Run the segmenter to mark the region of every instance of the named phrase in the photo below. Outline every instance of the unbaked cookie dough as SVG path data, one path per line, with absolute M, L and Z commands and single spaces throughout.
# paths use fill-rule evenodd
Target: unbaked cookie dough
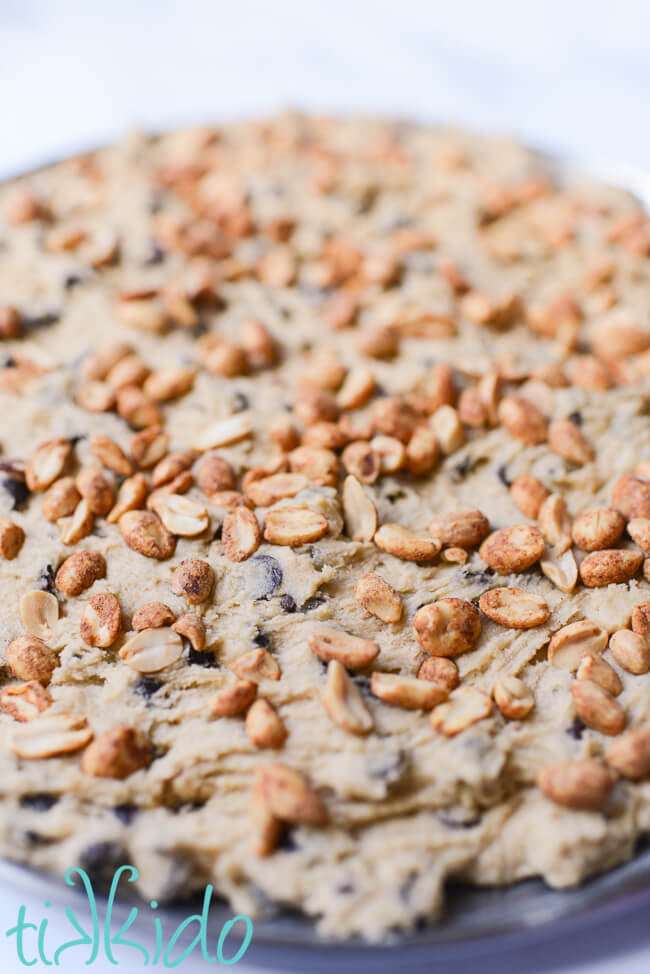
M 489 886 L 540 875 L 553 887 L 571 886 L 632 856 L 639 836 L 650 828 L 650 357 L 650 222 L 626 192 L 582 183 L 556 184 L 542 160 L 510 141 L 399 123 L 290 116 L 127 140 L 0 187 L 0 601 L 3 607 L 0 736 L 0 853 L 55 875 L 81 864 L 98 883 L 126 862 L 137 866 L 141 895 L 171 902 L 212 884 L 236 911 L 258 916 L 286 906 L 303 910 L 326 936 L 377 938 L 444 915 L 444 882 L 451 877 Z

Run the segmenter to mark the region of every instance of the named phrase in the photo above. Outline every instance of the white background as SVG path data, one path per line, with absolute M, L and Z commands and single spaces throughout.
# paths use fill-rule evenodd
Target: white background
M 132 126 L 155 128 L 180 122 L 216 119 L 292 106 L 334 111 L 372 111 L 514 132 L 536 145 L 582 157 L 621 161 L 650 170 L 650 1 L 597 2 L 586 0 L 447 0 L 443 3 L 409 0 L 227 0 L 84 0 L 0 0 L 0 177 L 71 151 L 96 145 Z M 637 909 L 606 925 L 549 939 L 540 946 L 454 962 L 432 956 L 425 969 L 447 973 L 556 971 L 597 974 L 650 972 L 650 918 Z M 0 885 L 0 958 L 8 950 L 3 932 L 15 916 L 17 893 Z M 189 974 L 214 968 L 187 961 L 179 969 Z M 240 964 L 234 969 L 244 974 L 269 967 Z M 42 915 L 37 898 L 19 897 Z M 102 973 L 116 968 L 99 962 L 90 969 Z M 405 962 L 392 955 L 387 970 Z M 63 970 L 82 970 L 81 963 L 69 963 Z

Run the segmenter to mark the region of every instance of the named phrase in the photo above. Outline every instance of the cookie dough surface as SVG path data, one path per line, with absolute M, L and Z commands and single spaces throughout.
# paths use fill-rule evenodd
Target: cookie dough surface
M 0 516 L 22 527 L 25 539 L 16 557 L 0 560 L 1 653 L 25 631 L 19 608 L 23 593 L 41 589 L 56 595 L 60 613 L 46 642 L 57 654 L 47 712 L 85 716 L 96 740 L 121 725 L 137 729 L 151 745 L 152 761 L 122 779 L 84 772 L 81 751 L 29 760 L 14 753 L 15 735 L 30 725 L 0 713 L 0 849 L 5 856 L 60 875 L 77 863 L 101 877 L 127 861 L 139 868 L 141 894 L 164 901 L 183 897 L 211 882 L 237 911 L 263 915 L 275 905 L 301 908 L 326 935 L 379 937 L 441 914 L 447 877 L 497 885 L 537 874 L 561 888 L 631 857 L 638 836 L 650 828 L 650 784 L 621 779 L 598 811 L 556 805 L 535 786 L 539 769 L 550 763 L 603 755 L 612 740 L 577 718 L 571 690 L 576 674 L 547 660 L 548 641 L 561 627 L 584 618 L 610 633 L 629 626 L 632 610 L 650 598 L 642 567 L 628 580 L 563 592 L 535 565 L 517 574 L 497 575 L 471 546 L 466 561 L 409 561 L 349 535 L 342 503 L 344 444 L 381 435 L 376 402 L 391 395 L 439 439 L 427 470 L 372 473 L 360 465 L 380 525 L 394 522 L 427 537 L 431 518 L 464 508 L 481 509 L 492 530 L 534 522 L 515 504 L 509 485 L 528 474 L 565 499 L 570 516 L 612 503 L 612 486 L 649 456 L 650 293 L 648 229 L 637 203 L 621 191 L 587 185 L 554 186 L 539 160 L 510 141 L 361 120 L 344 122 L 288 116 L 265 122 L 128 140 L 86 157 L 62 163 L 0 188 L 0 295 L 20 318 L 20 332 L 0 340 Z M 191 366 L 188 392 L 156 403 L 143 388 L 169 438 L 168 452 L 188 451 L 216 420 L 239 417 L 253 432 L 238 442 L 195 453 L 183 496 L 208 510 L 209 527 L 195 536 L 179 536 L 172 556 L 157 561 L 128 546 L 118 525 L 97 514 L 86 536 L 66 546 L 63 525 L 43 517 L 43 491 L 21 488 L 23 466 L 42 442 L 61 437 L 74 445 L 63 476 L 100 468 L 116 493 L 122 479 L 91 452 L 91 437 L 108 436 L 130 456 L 135 426 L 149 426 L 118 396 L 116 411 L 105 375 L 90 392 L 83 369 L 97 350 L 125 342 L 149 372 Z M 482 614 L 478 643 L 455 658 L 461 685 L 491 694 L 499 678 L 516 675 L 534 692 L 535 707 L 525 719 L 506 719 L 498 708 L 452 737 L 434 728 L 428 712 L 386 703 L 370 689 L 373 671 L 415 677 L 426 658 L 412 627 L 418 607 L 449 597 L 473 602 L 500 585 L 526 589 L 547 602 L 548 620 L 527 630 L 498 625 Z M 229 558 L 222 534 L 226 500 L 199 487 L 205 452 L 230 463 L 237 492 L 261 472 L 300 471 L 299 439 L 333 434 L 342 428 L 334 474 L 319 476 L 309 464 L 303 489 L 271 509 L 310 509 L 328 522 L 322 538 L 294 547 L 265 540 L 243 560 Z M 323 703 L 328 668 L 310 648 L 309 636 L 323 625 L 377 642 L 380 652 L 370 666 L 349 673 L 373 722 L 369 734 L 353 734 L 333 720 Z M 204 620 L 207 647 L 145 675 L 120 658 L 135 609 L 154 600 Z M 327 812 L 328 824 L 286 823 L 275 850 L 256 855 L 251 800 L 257 770 L 280 762 L 300 772 Z M 260 679 L 256 694 L 271 703 L 288 732 L 280 749 L 259 748 L 248 735 L 244 715 L 211 716 L 214 695 L 235 680 L 230 664 L 255 648 L 267 649 L 280 668 L 280 679 Z M 554 450 L 545 435 L 532 445 L 511 434 L 495 414 L 498 400 L 515 394 L 533 403 L 548 423 L 570 417 L 593 449 L 593 459 L 573 463 Z M 453 367 L 453 407 L 461 390 L 481 387 L 479 426 L 461 422 L 451 442 L 437 408 L 432 370 L 442 362 Z M 80 621 L 90 598 L 106 591 L 118 599 L 124 624 L 110 647 L 89 646 L 81 637 Z M 83 549 L 103 554 L 107 574 L 73 597 L 53 581 L 66 556 Z M 644 725 L 650 716 L 650 675 L 625 671 L 606 650 L 624 686 L 617 699 L 630 729 Z M 359 604 L 354 585 L 369 571 L 381 575 L 402 601 L 400 621 L 386 623 Z M 216 578 L 208 599 L 196 605 L 174 591 L 173 573 L 190 556 L 209 563 Z M 342 382 L 359 368 L 372 373 L 375 389 L 357 408 L 340 408 Z M 282 422 L 295 426 L 296 442 L 283 451 L 268 433 Z M 273 339 L 272 360 L 251 331 L 246 320 L 256 319 Z M 215 348 L 239 362 L 234 375 L 218 374 Z M 89 411 L 83 393 L 108 394 L 106 411 Z M 250 503 L 262 529 L 270 508 Z M 5 662 L 2 687 L 18 683 Z M 614 546 L 640 551 L 625 534 Z

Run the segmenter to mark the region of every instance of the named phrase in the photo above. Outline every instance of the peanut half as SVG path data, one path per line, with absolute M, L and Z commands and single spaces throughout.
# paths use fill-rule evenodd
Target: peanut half
M 479 605 L 482 612 L 493 621 L 500 625 L 523 629 L 533 628 L 546 622 L 550 614 L 548 606 L 542 598 L 532 593 L 522 589 L 510 587 L 492 589 L 480 596 Z
M 334 723 L 347 732 L 360 735 L 369 733 L 373 728 L 373 720 L 366 707 L 361 692 L 347 673 L 344 666 L 336 660 L 331 660 L 328 665 L 327 680 L 325 689 L 322 696 L 323 703 L 328 714 Z
M 328 626 L 321 626 L 310 633 L 308 643 L 310 650 L 319 658 L 325 662 L 336 660 L 348 669 L 363 669 L 373 662 L 379 653 L 379 647 L 376 643 Z
M 363 576 L 357 581 L 354 590 L 357 601 L 370 613 L 386 623 L 398 622 L 402 615 L 402 600 L 389 583 L 376 573 L 370 572 Z
M 616 781 L 616 776 L 601 762 L 591 758 L 584 758 L 576 760 L 548 765 L 541 768 L 537 776 L 537 784 L 541 791 L 556 804 L 576 810 L 599 810 L 603 808 Z
M 479 639 L 482 628 L 478 609 L 470 602 L 455 598 L 444 598 L 436 602 L 426 605 L 416 611 L 413 621 L 413 628 L 419 644 L 427 652 L 435 656 L 456 656 L 473 648 Z

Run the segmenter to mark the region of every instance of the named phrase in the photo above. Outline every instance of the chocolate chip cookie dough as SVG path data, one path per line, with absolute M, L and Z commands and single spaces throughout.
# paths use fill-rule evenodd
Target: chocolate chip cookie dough
M 0 189 L 0 588 L 3 668 L 0 695 L 0 850 L 4 856 L 59 875 L 79 863 L 99 882 L 125 862 L 137 866 L 141 895 L 171 901 L 211 884 L 239 911 L 258 916 L 286 905 L 304 910 L 326 935 L 376 938 L 442 915 L 447 878 L 496 885 L 535 875 L 560 888 L 631 857 L 638 837 L 650 827 L 650 223 L 638 203 L 623 191 L 580 183 L 556 184 L 540 159 L 510 141 L 368 120 L 287 117 L 127 140 L 14 181 Z

